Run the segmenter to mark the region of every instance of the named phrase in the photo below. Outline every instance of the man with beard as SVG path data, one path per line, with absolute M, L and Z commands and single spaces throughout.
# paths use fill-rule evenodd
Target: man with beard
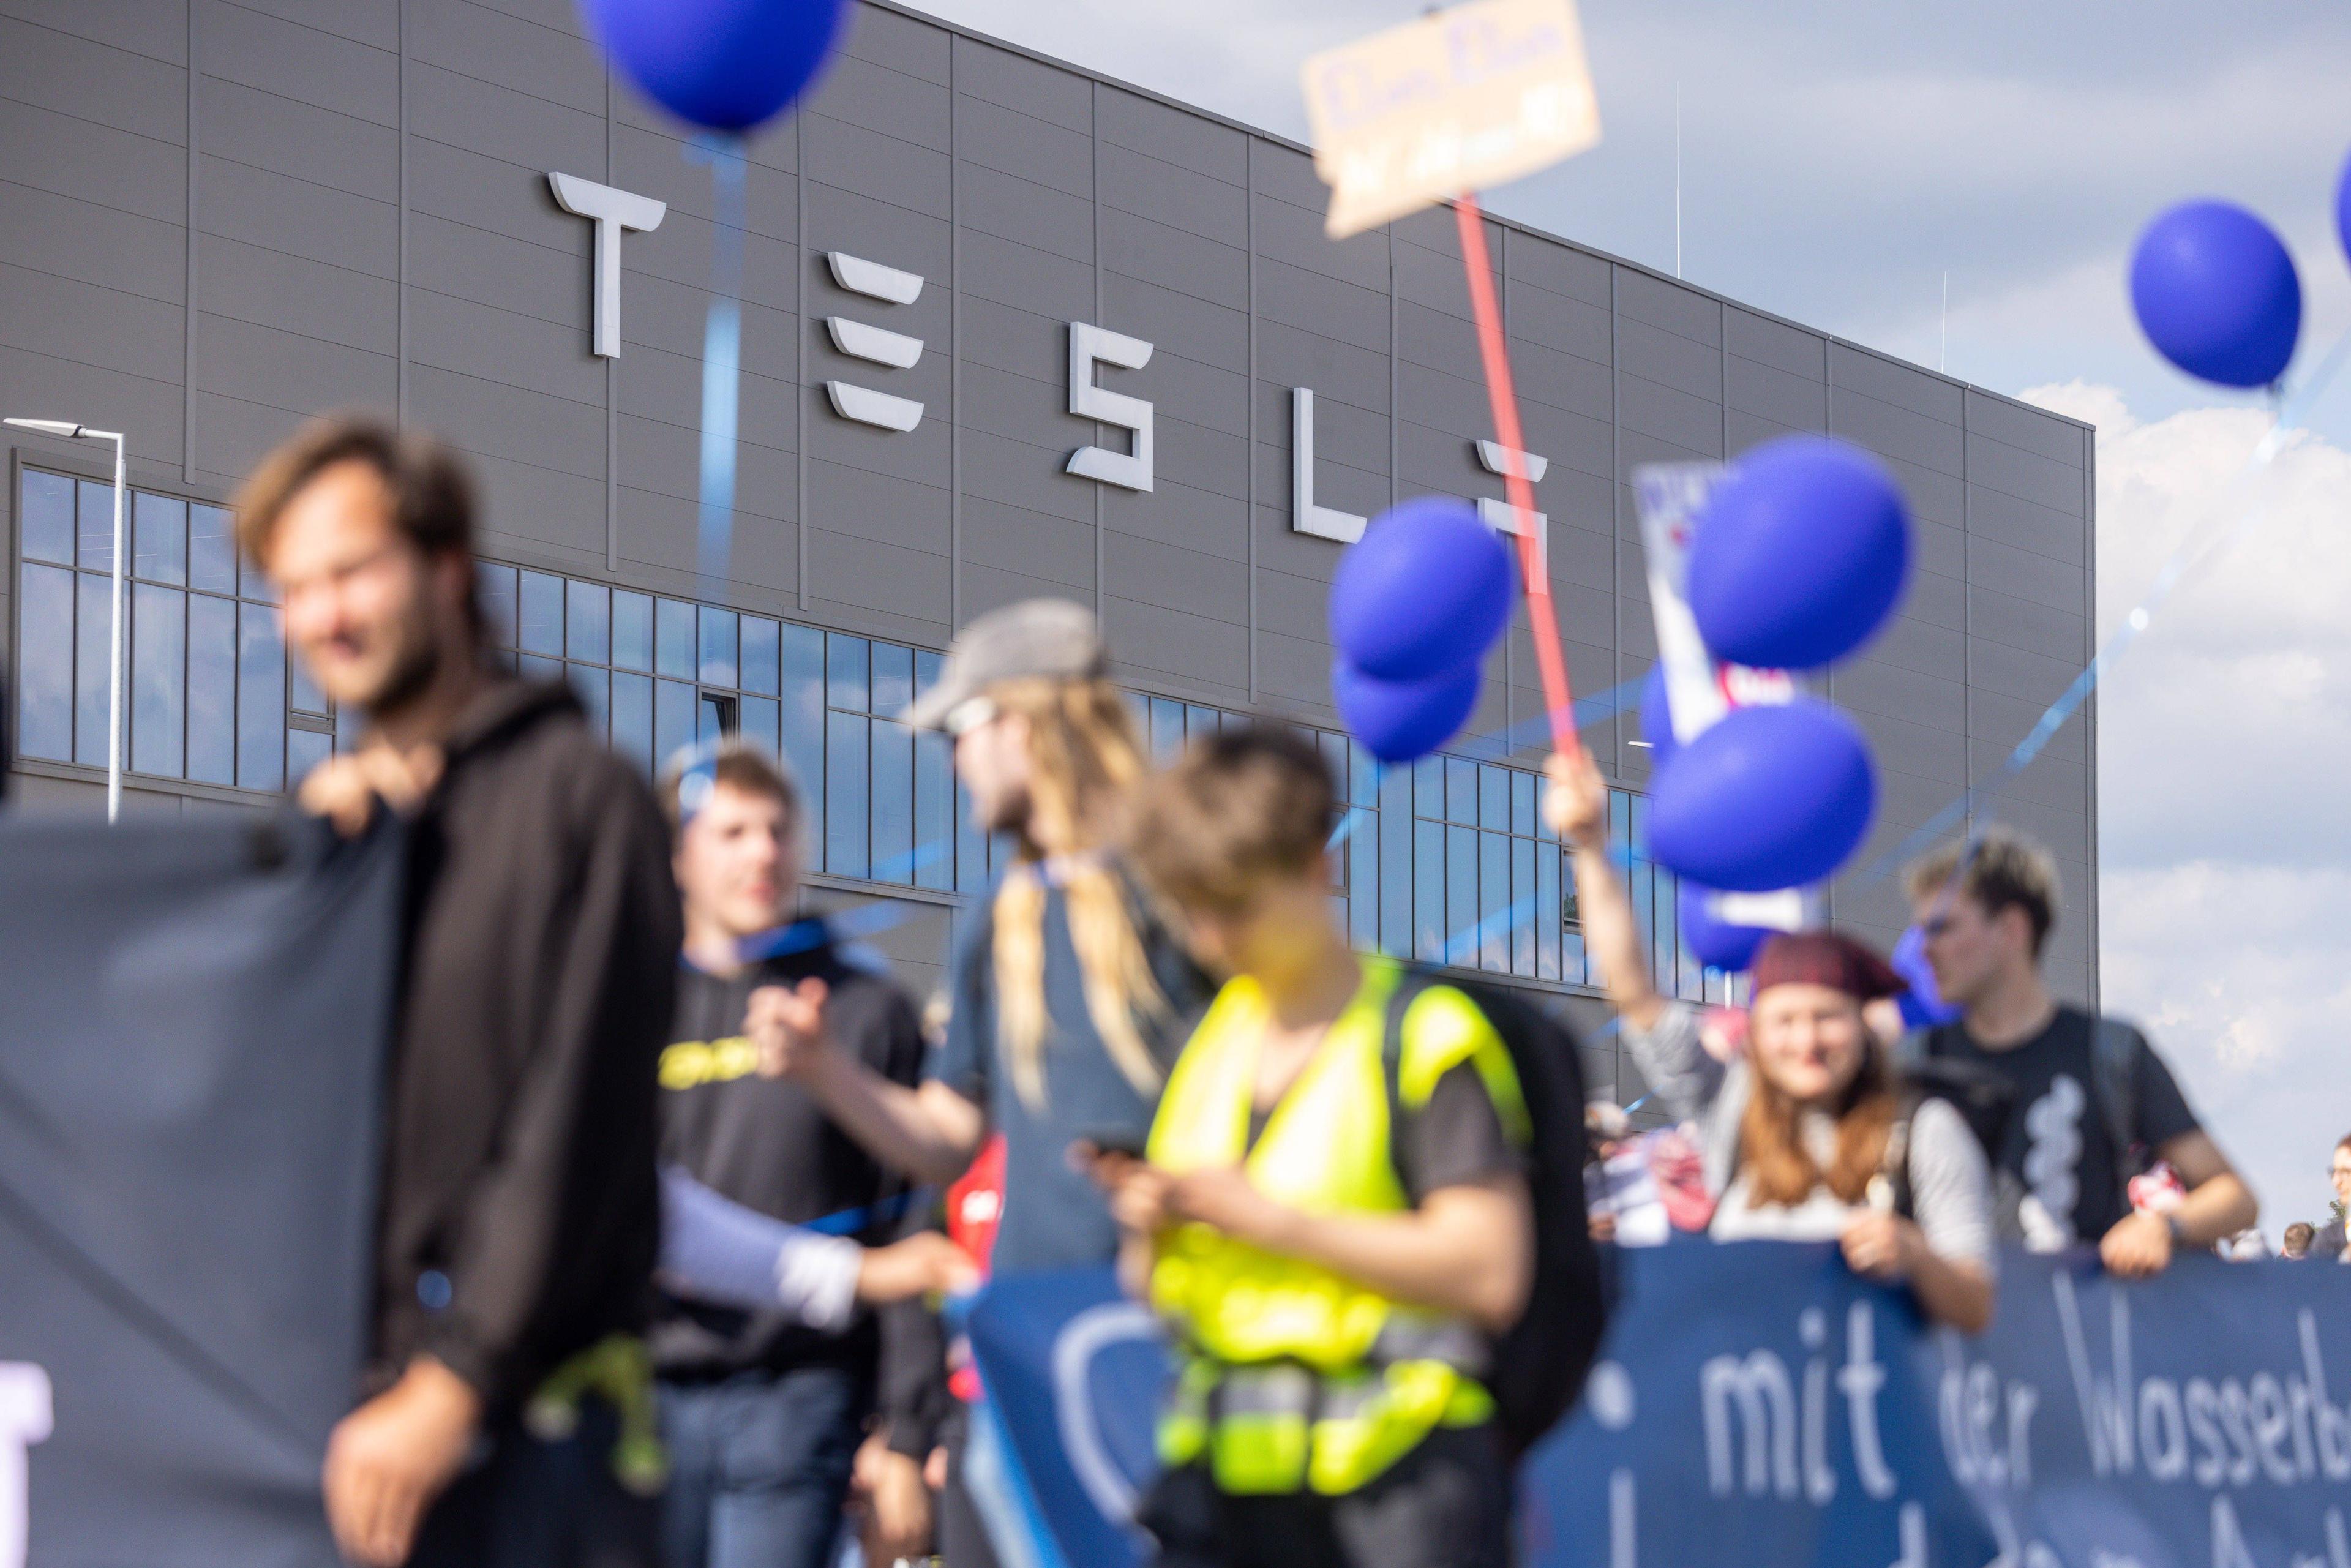
M 364 418 L 315 423 L 268 456 L 238 498 L 239 543 L 281 590 L 287 643 L 333 702 L 366 716 L 362 743 L 303 781 L 302 801 L 354 831 L 381 800 L 403 820 L 409 848 L 402 983 L 387 1082 L 371 1355 L 360 1404 L 333 1431 L 321 1477 L 328 1517 L 345 1555 L 362 1564 L 632 1564 L 656 1561 L 658 1454 L 642 1423 L 651 1406 L 643 1345 L 657 1230 L 655 1067 L 671 1016 L 681 931 L 664 824 L 647 785 L 598 740 L 566 687 L 507 679 L 488 668 L 475 594 L 474 498 L 449 450 Z

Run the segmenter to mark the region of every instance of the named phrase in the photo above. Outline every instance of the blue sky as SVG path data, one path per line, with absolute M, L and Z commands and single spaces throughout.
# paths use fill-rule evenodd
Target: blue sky
M 2189 195 L 2235 199 L 2268 217 L 2296 256 L 2306 298 L 2300 375 L 2351 325 L 2351 278 L 2329 214 L 2351 136 L 2351 12 L 2338 4 L 2229 5 L 2204 0 L 1990 0 L 1938 7 L 1832 0 L 1704 5 L 1688 0 L 1583 0 L 1605 136 L 1597 150 L 1488 196 L 1494 210 L 1648 266 L 1674 269 L 1675 95 L 1681 99 L 1682 274 L 1698 284 L 1931 367 L 1943 356 L 1948 273 L 1948 371 L 1980 384 L 2053 405 L 2099 424 L 2099 578 L 2102 631 L 2128 612 L 2168 550 L 2194 527 L 2239 517 L 2257 500 L 2239 477 L 2264 427 L 2259 399 L 2205 389 L 2168 368 L 2137 336 L 2122 282 L 2132 238 L 2153 214 Z M 2262 522 L 2231 555 L 2184 586 L 2100 694 L 2101 971 L 2109 1005 L 2146 1021 L 2220 1137 L 2265 1196 L 2264 1228 L 2324 1213 L 2327 1149 L 2351 1124 L 2351 816 L 2340 805 L 2351 763 L 2351 410 L 2348 372 L 2263 480 Z M 1309 54 L 1420 13 L 1399 0 L 923 0 L 936 15 L 1292 137 L 1304 137 L 1296 67 Z

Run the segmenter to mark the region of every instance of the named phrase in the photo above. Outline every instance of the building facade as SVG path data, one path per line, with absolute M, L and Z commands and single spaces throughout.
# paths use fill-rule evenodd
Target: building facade
M 0 0 L 0 137 L 11 219 L 0 227 L 0 413 L 67 419 L 129 436 L 126 811 L 196 813 L 263 805 L 351 729 L 287 661 L 266 585 L 235 558 L 224 507 L 239 477 L 307 415 L 335 407 L 385 409 L 466 451 L 487 499 L 482 584 L 504 658 L 573 684 L 616 746 L 648 766 L 695 737 L 739 730 L 790 759 L 810 797 L 814 897 L 847 905 L 918 989 L 935 984 L 955 913 L 1001 854 L 965 825 L 943 744 L 893 722 L 960 623 L 1013 599 L 1058 593 L 1097 609 L 1154 746 L 1256 712 L 1318 727 L 1350 800 L 1335 894 L 1358 940 L 1573 999 L 1592 995 L 1566 864 L 1536 820 L 1542 706 L 1522 614 L 1493 657 L 1481 708 L 1447 756 L 1384 772 L 1340 732 L 1329 705 L 1325 589 L 1345 539 L 1395 500 L 1421 493 L 1502 496 L 1451 214 L 1437 210 L 1333 244 L 1308 152 L 1295 144 L 874 0 L 861 0 L 820 90 L 747 148 L 735 501 L 714 570 L 698 553 L 705 374 L 716 229 L 713 153 L 608 78 L 566 0 L 190 0 L 186 10 Z M 1719 459 L 1783 431 L 1828 430 L 1875 449 L 1902 476 L 1917 519 L 1916 580 L 1891 630 L 1828 682 L 1876 743 L 1883 806 L 1865 854 L 1828 895 L 1834 920 L 1885 945 L 1905 920 L 1881 858 L 2001 759 L 2092 652 L 2090 429 L 1528 228 L 1489 218 L 1553 596 L 1659 970 L 1685 996 L 1725 994 L 1675 940 L 1671 878 L 1638 857 L 1646 766 L 1630 699 L 1655 653 L 1629 477 L 1644 463 Z M 1 662 L 8 800 L 24 810 L 94 808 L 104 776 L 113 507 L 104 451 L 30 434 L 10 442 Z M 2050 968 L 2066 996 L 2096 995 L 2095 716 L 2086 711 L 1982 808 L 2048 843 L 2067 883 Z M 1604 1042 L 1591 1063 L 1600 1086 L 1639 1091 Z

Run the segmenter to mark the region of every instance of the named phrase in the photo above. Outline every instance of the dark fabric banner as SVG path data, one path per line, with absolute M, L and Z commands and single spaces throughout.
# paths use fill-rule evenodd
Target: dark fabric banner
M 392 1005 L 400 897 L 400 845 L 388 828 L 352 846 L 294 818 L 183 827 L 0 824 L 0 1568 L 155 1564 L 328 1568 L 338 1561 L 321 1514 L 317 1479 L 328 1431 L 350 1405 L 363 1346 L 381 1070 Z
M 1996 1326 L 1976 1340 L 1923 1327 L 1903 1295 L 1858 1281 L 1827 1246 L 1687 1241 L 1614 1253 L 1622 1299 L 1601 1361 L 1573 1416 L 1528 1459 L 1520 1478 L 1519 1534 L 1532 1568 L 1682 1568 L 1698 1563 L 1896 1568 L 2002 1563 L 2003 1568 L 2351 1568 L 2351 1269 L 2323 1263 L 2229 1263 L 2191 1256 L 2153 1282 L 2118 1285 L 2090 1257 L 2006 1257 Z M 1138 1391 L 1154 1349 L 1106 1270 L 998 1281 L 972 1312 L 972 1336 L 988 1393 L 1018 1458 L 1016 1480 L 1040 1522 L 1039 1562 L 1096 1568 L 1139 1561 L 1144 1547 L 1122 1511 L 1148 1479 L 1152 1398 Z

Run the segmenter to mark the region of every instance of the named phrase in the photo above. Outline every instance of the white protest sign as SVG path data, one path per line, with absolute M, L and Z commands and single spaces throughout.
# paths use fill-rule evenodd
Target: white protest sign
M 1319 172 L 1333 193 L 1325 225 L 1329 236 L 1341 239 L 1450 196 L 1516 179 L 1598 143 L 1601 124 L 1573 0 L 1475 0 L 1309 58 L 1301 73 Z
M 23 1568 L 26 1555 L 29 1526 L 28 1450 L 50 1437 L 54 1418 L 51 1383 L 44 1368 L 27 1363 L 0 1363 L 0 1568 Z
M 1786 672 L 1719 664 L 1707 650 L 1687 598 L 1687 555 L 1696 522 L 1708 496 L 1726 470 L 1719 462 L 1640 465 L 1633 476 L 1660 665 L 1664 666 L 1670 718 L 1677 742 L 1687 746 L 1736 707 L 1784 705 L 1797 694 L 1794 683 Z M 1717 917 L 1734 925 L 1794 931 L 1809 922 L 1800 890 L 1766 894 L 1717 894 L 1710 902 Z

